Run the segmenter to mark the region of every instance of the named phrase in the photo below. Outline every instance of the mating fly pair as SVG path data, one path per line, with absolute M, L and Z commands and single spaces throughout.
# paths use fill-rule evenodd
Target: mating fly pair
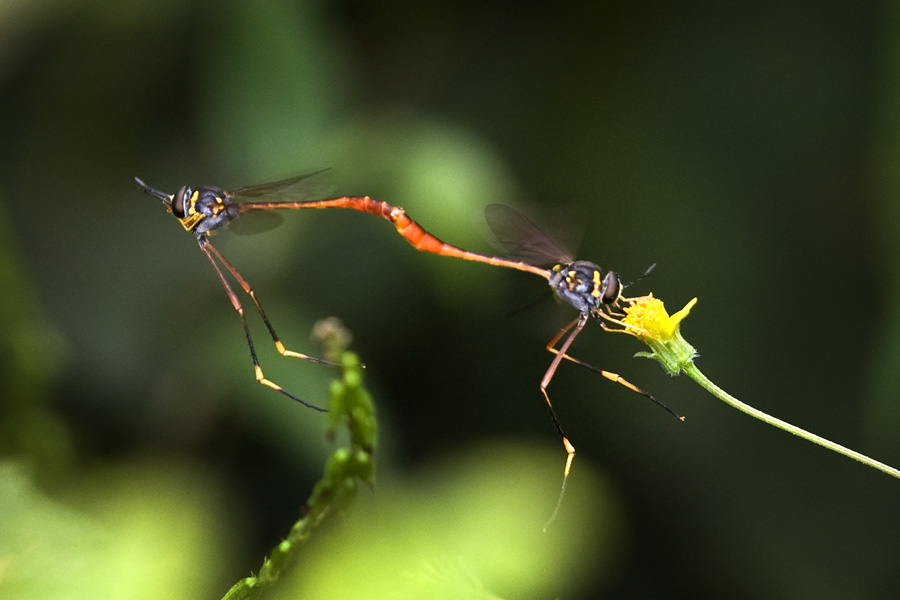
M 624 315 L 623 307 L 633 300 L 622 295 L 625 286 L 614 271 L 603 272 L 595 263 L 575 260 L 528 221 L 510 208 L 500 205 L 490 205 L 486 210 L 486 218 L 498 241 L 520 260 L 512 260 L 470 252 L 443 242 L 406 215 L 404 210 L 365 196 L 317 200 L 302 199 L 315 184 L 317 174 L 229 191 L 207 185 L 194 190 L 186 186 L 171 195 L 152 188 L 135 178 L 145 192 L 163 201 L 169 211 L 187 231 L 194 234 L 200 247 L 214 268 L 242 322 L 254 367 L 257 381 L 311 408 L 323 410 L 302 400 L 265 377 L 259 363 L 241 303 L 216 261 L 221 263 L 253 301 L 279 352 L 283 355 L 324 363 L 321 359 L 286 349 L 276 334 L 252 288 L 238 272 L 209 241 L 209 234 L 248 212 L 294 209 L 346 208 L 379 216 L 392 222 L 399 233 L 418 250 L 535 274 L 547 280 L 553 292 L 563 301 L 576 309 L 579 315 L 559 331 L 546 346 L 555 356 L 540 382 L 540 388 L 567 453 L 564 482 L 568 476 L 575 451 L 565 434 L 548 395 L 547 388 L 562 360 L 568 360 L 598 373 L 652 400 L 677 417 L 675 413 L 651 395 L 614 373 L 600 369 L 567 354 L 575 338 L 592 317 L 607 331 L 626 331 L 620 320 Z

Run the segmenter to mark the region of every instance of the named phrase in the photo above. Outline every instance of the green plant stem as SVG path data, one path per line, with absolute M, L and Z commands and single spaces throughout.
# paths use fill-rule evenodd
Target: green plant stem
M 900 470 L 889 466 L 876 460 L 819 436 L 767 414 L 740 401 L 723 390 L 707 378 L 696 366 L 692 361 L 681 366 L 681 370 L 713 395 L 735 408 L 757 419 L 814 443 L 867 465 L 894 477 L 900 479 Z
M 228 591 L 223 600 L 256 600 L 299 561 L 300 551 L 316 526 L 329 515 L 347 509 L 356 496 L 359 481 L 373 487 L 375 480 L 373 457 L 377 433 L 373 402 L 363 385 L 362 365 L 356 355 L 344 350 L 351 338 L 337 320 L 325 320 L 317 324 L 314 335 L 325 349 L 327 358 L 341 369 L 341 378 L 332 382 L 330 393 L 328 437 L 334 439 L 338 429 L 345 428 L 349 431 L 349 443 L 335 450 L 326 463 L 323 477 L 315 486 L 306 504 L 304 516 L 293 525 L 286 538 L 275 547 L 264 561 L 258 575 L 242 579 Z

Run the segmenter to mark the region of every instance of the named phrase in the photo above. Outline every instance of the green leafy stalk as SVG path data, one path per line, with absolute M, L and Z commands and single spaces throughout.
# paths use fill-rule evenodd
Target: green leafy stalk
M 293 525 L 286 538 L 276 546 L 265 560 L 258 574 L 241 580 L 228 591 L 223 600 L 256 600 L 298 561 L 301 548 L 310 537 L 314 528 L 331 514 L 347 509 L 357 495 L 359 481 L 373 487 L 375 480 L 373 454 L 376 443 L 377 427 L 372 399 L 363 386 L 363 366 L 355 354 L 346 350 L 350 340 L 349 335 L 336 319 L 328 319 L 316 324 L 313 335 L 325 349 L 325 357 L 341 369 L 341 378 L 331 383 L 329 413 L 330 421 L 328 435 L 333 440 L 340 428 L 346 427 L 350 435 L 349 443 L 336 449 L 326 462 L 323 477 L 315 486 L 306 504 L 304 516 Z

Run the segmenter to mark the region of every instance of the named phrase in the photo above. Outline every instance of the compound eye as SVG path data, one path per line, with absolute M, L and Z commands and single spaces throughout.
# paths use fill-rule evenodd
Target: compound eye
M 183 186 L 178 189 L 173 198 L 172 209 L 173 215 L 179 218 L 184 218 L 186 215 L 186 208 L 193 193 L 190 187 Z
M 621 283 L 616 273 L 610 270 L 603 279 L 604 289 L 601 298 L 601 302 L 604 304 L 614 304 L 620 296 L 621 288 Z

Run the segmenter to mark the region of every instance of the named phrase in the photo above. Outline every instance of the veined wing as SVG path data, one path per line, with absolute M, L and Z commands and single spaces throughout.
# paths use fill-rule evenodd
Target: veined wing
M 529 220 L 511 207 L 499 204 L 490 204 L 485 209 L 485 218 L 498 243 L 506 249 L 512 257 L 539 266 L 572 263 L 573 259 L 571 253 L 553 240 Z
M 233 202 L 248 206 L 245 210 L 252 210 L 254 203 L 266 204 L 266 208 L 275 208 L 275 204 L 287 202 L 295 203 L 299 202 L 321 200 L 328 196 L 333 191 L 332 174 L 331 169 L 324 169 L 319 171 L 274 182 L 240 188 L 225 193 Z
M 274 182 L 245 187 L 225 192 L 228 198 L 238 209 L 241 218 L 234 221 L 228 226 L 231 231 L 240 235 L 257 233 L 277 227 L 282 221 L 282 216 L 274 211 L 281 209 L 291 209 L 302 208 L 304 202 L 313 202 L 327 197 L 332 189 L 332 173 L 330 169 L 324 169 L 319 171 Z

